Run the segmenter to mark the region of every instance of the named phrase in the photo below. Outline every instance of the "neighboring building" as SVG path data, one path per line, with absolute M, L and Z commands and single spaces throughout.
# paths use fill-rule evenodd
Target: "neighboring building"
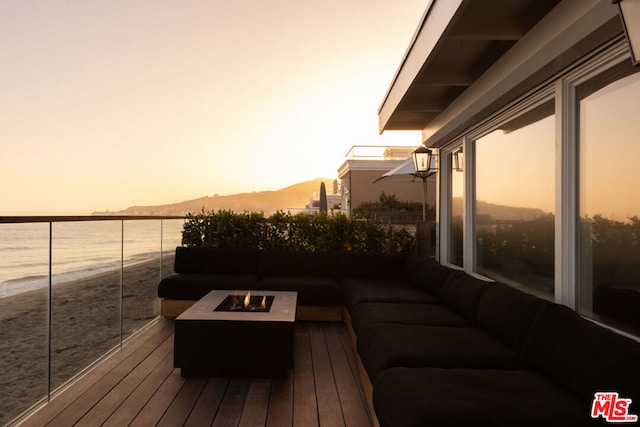
M 410 201 L 422 203 L 423 197 L 423 188 L 422 183 L 419 179 L 412 183 L 409 176 L 406 180 L 386 180 L 374 181 L 386 172 L 406 162 L 417 147 L 400 146 L 394 147 L 372 146 L 353 146 L 346 154 L 346 160 L 338 170 L 338 176 L 341 181 L 341 188 L 343 212 L 350 214 L 352 209 L 357 207 L 364 202 L 378 202 L 382 192 L 388 195 L 395 195 L 399 201 Z M 427 203 L 433 207 L 436 199 L 436 182 L 435 177 L 428 180 Z
M 327 207 L 329 211 L 337 212 L 341 212 L 342 197 L 338 194 L 327 194 Z M 306 211 L 311 212 L 319 211 L 320 205 L 320 199 L 314 193 L 314 197 L 311 198 L 305 208 Z
M 379 110 L 380 130 L 421 130 L 425 146 L 439 150 L 438 196 L 438 257 L 441 262 L 487 277 L 493 278 L 574 308 L 581 314 L 640 337 L 640 198 L 638 193 L 640 146 L 640 68 L 633 66 L 617 7 L 611 0 L 431 0 Z M 454 169 L 454 158 L 464 152 L 464 165 Z

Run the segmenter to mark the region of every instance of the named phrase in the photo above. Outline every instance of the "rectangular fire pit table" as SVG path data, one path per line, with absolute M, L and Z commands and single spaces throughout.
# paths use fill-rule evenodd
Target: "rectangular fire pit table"
M 240 371 L 255 376 L 286 376 L 293 363 L 293 345 L 297 298 L 297 292 L 264 291 L 250 290 L 252 296 L 274 296 L 269 312 L 225 311 L 213 311 L 230 295 L 238 295 L 242 300 L 248 291 L 233 291 L 215 290 L 210 292 L 175 319 L 174 354 L 174 367 L 181 368 L 181 376 L 218 376 L 230 372 Z

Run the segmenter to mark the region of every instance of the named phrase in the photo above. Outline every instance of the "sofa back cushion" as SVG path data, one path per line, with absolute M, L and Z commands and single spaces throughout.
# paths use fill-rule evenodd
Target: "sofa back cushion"
M 586 402 L 592 402 L 595 392 L 618 392 L 621 398 L 640 399 L 640 343 L 599 326 L 588 320 L 584 319 L 572 310 L 561 305 L 548 303 L 534 320 L 530 333 L 523 346 L 523 355 L 534 367 L 577 394 Z
M 542 308 L 547 302 L 532 295 L 523 292 L 501 283 L 492 283 L 485 288 L 478 305 L 477 318 L 477 324 L 517 351 L 520 351 L 535 318 Z
M 410 255 L 405 262 L 405 279 L 411 283 L 416 287 L 427 291 L 433 295 L 438 296 L 445 281 L 450 274 L 457 270 L 444 266 L 437 262 L 431 259 L 427 259 L 414 255 Z
M 333 253 L 305 252 L 290 252 L 268 251 L 260 251 L 258 258 L 258 272 L 260 276 L 305 276 L 328 277 L 337 277 L 338 269 L 338 256 Z
M 204 273 L 241 274 L 254 274 L 257 270 L 257 250 L 242 250 L 203 248 L 185 247 L 177 247 L 173 270 L 177 273 L 196 273 L 200 274 Z
M 406 256 L 404 255 L 378 254 L 362 254 L 344 253 L 339 255 L 340 277 L 345 278 L 373 278 L 384 279 L 403 278 Z
M 488 283 L 461 271 L 456 271 L 449 275 L 443 284 L 439 295 L 441 300 L 450 308 L 475 324 L 478 305 L 481 296 Z

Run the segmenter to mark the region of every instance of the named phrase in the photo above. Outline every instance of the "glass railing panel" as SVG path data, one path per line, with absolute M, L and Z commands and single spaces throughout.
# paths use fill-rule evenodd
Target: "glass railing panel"
M 25 224 L 0 224 L 0 425 L 4 425 L 35 404 L 48 396 L 48 323 L 49 223 L 27 223 Z
M 42 217 L 1 217 L 0 222 L 0 372 L 0 425 L 14 422 L 37 405 L 47 401 L 58 388 L 121 345 L 124 340 L 158 316 L 157 286 L 160 279 L 173 273 L 175 248 L 180 245 L 184 219 L 136 218 Z
M 160 279 L 161 245 L 161 238 L 162 224 L 160 220 L 135 220 L 123 222 L 123 307 L 123 338 L 126 338 L 159 315 L 159 307 L 157 293 L 157 286 Z
M 121 221 L 85 221 L 83 222 L 62 222 L 53 224 L 52 243 L 52 262 L 51 343 L 51 390 L 54 390 L 120 344 L 121 270 L 121 253 L 122 239 Z
M 162 246 L 163 250 L 162 255 L 162 270 L 161 275 L 163 278 L 175 273 L 174 272 L 175 253 L 176 247 L 181 246 L 182 242 L 182 233 L 185 220 L 183 219 L 168 219 L 162 221 L 163 225 L 162 242 Z

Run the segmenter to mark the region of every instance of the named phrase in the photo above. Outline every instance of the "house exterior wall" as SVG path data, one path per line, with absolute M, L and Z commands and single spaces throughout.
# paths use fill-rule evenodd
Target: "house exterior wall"
M 633 68 L 616 7 L 608 1 L 592 0 L 573 1 L 565 0 L 557 6 L 423 130 L 423 140 L 426 146 L 440 149 L 438 217 L 438 258 L 442 263 L 460 267 L 469 272 L 506 283 L 573 308 L 581 314 L 640 339 L 640 240 L 629 237 L 640 235 L 640 209 L 630 208 L 629 200 L 640 198 L 634 183 L 640 181 L 640 173 L 632 160 L 640 157 L 640 123 L 640 104 L 628 101 L 640 97 L 640 68 Z M 462 148 L 464 152 L 464 171 L 453 171 L 452 154 Z M 492 198 L 492 189 L 497 193 L 510 187 L 516 189 L 509 198 Z M 547 197 L 534 200 L 534 192 Z M 534 175 L 525 175 L 524 170 L 534 170 Z
M 350 189 L 352 209 L 357 207 L 364 202 L 377 202 L 382 192 L 388 195 L 395 195 L 399 201 L 406 201 L 422 203 L 423 197 L 423 187 L 420 179 L 413 182 L 408 179 L 403 182 L 396 182 L 382 180 L 374 183 L 373 181 L 381 176 L 385 172 L 366 170 L 356 170 L 350 172 L 351 189 Z M 429 206 L 434 206 L 435 202 L 435 179 L 428 179 L 427 202 Z

